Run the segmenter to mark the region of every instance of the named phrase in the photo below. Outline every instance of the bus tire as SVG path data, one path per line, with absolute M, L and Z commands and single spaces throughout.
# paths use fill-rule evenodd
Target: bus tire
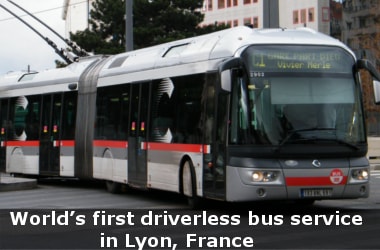
M 200 197 L 197 196 L 196 191 L 196 180 L 194 168 L 192 163 L 191 160 L 186 160 L 184 164 L 183 163 L 182 176 L 182 188 L 183 194 L 187 197 L 187 201 L 189 206 L 191 209 L 195 209 L 199 208 L 200 204 Z
M 106 187 L 107 191 L 114 194 L 122 192 L 121 191 L 121 184 L 116 182 L 107 180 L 106 183 Z

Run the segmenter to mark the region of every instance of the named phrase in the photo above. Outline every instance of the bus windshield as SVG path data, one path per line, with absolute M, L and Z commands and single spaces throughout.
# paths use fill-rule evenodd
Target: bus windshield
M 355 61 L 353 57 L 342 49 L 334 47 L 320 46 L 251 46 L 243 52 L 242 57 L 249 73 L 244 77 L 238 76 L 234 77 L 231 99 L 230 133 L 229 140 L 231 144 L 260 144 L 281 146 L 295 143 L 306 144 L 320 142 L 336 142 L 340 144 L 351 145 L 354 149 L 356 144 L 365 142 L 365 136 L 364 121 L 360 99 L 360 87 L 356 83 L 353 70 Z

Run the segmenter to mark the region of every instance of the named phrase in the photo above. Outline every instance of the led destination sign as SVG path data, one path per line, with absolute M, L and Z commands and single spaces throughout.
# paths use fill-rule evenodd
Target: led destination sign
M 264 47 L 250 47 L 248 54 L 248 63 L 250 66 L 251 71 L 262 72 L 322 72 L 345 73 L 352 73 L 353 58 L 348 54 L 338 48 L 322 47 L 293 47 L 289 46 L 281 47 L 270 47 L 266 46 Z

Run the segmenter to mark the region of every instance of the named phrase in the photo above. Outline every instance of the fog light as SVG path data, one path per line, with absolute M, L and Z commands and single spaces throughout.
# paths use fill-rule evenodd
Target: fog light
M 261 188 L 257 190 L 257 194 L 259 197 L 263 197 L 267 194 L 266 193 L 265 189 Z
M 361 193 L 359 194 L 363 196 L 366 192 L 366 187 L 364 186 L 362 186 L 359 191 Z

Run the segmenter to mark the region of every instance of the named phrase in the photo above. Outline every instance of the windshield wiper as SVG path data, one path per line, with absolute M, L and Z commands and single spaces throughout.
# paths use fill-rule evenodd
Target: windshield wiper
M 336 143 L 341 144 L 349 147 L 355 150 L 359 150 L 360 148 L 354 144 L 351 143 L 337 138 L 311 138 L 307 139 L 304 140 L 308 141 L 327 141 L 338 142 Z
M 289 141 L 294 135 L 299 133 L 300 132 L 319 131 L 336 131 L 336 129 L 334 128 L 309 128 L 307 129 L 299 129 L 290 131 L 290 132 L 278 146 L 275 151 L 279 152 L 284 145 L 289 142 Z M 317 137 L 305 138 L 303 137 L 296 140 L 297 141 L 334 141 L 340 144 L 342 144 L 356 150 L 359 150 L 360 148 L 353 144 L 343 140 L 337 138 L 336 134 L 335 133 L 335 138 L 321 138 Z
M 285 144 L 296 134 L 300 132 L 317 131 L 336 131 L 336 129 L 334 128 L 309 128 L 305 129 L 299 129 L 290 131 L 290 132 L 279 145 L 279 147 L 281 147 Z

